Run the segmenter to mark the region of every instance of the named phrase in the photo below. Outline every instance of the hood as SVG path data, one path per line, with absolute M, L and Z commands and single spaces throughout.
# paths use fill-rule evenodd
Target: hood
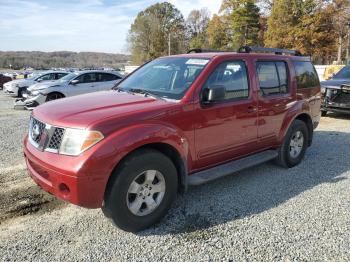
M 329 79 L 331 80 L 323 81 L 321 82 L 321 86 L 324 87 L 331 87 L 336 89 L 340 89 L 341 85 L 349 85 L 350 83 L 350 79 Z
M 32 92 L 32 91 L 45 89 L 56 85 L 60 85 L 57 83 L 56 84 L 57 80 L 52 80 L 54 81 L 49 81 L 42 83 L 37 83 L 32 85 L 27 89 Z
M 159 110 L 173 105 L 174 103 L 137 94 L 122 93 L 115 91 L 102 91 L 71 97 L 49 102 L 37 107 L 33 112 L 33 116 L 46 123 L 57 126 L 79 128 L 88 128 L 92 126 L 103 126 L 103 123 L 113 120 L 113 125 L 117 126 L 115 119 L 137 119 L 134 117 L 138 114 L 148 113 L 153 110 L 158 116 L 160 112 L 164 112 L 164 110 Z
M 9 80 L 8 84 L 17 84 L 21 86 L 22 86 L 27 83 L 31 82 L 34 80 L 24 79 L 18 79 L 10 81 Z

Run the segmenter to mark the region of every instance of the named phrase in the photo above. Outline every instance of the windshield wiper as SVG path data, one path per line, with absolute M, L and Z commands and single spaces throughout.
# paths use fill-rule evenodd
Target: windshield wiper
M 143 89 L 132 88 L 132 89 L 127 90 L 133 93 L 136 93 L 145 95 L 145 97 L 153 97 L 153 98 L 165 100 L 164 98 L 158 95 L 152 93 Z

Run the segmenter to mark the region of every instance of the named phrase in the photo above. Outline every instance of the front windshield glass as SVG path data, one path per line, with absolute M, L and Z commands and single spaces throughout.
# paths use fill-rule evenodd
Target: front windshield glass
M 67 82 L 71 80 L 79 74 L 77 73 L 70 73 L 63 77 L 58 80 L 60 82 Z
M 178 100 L 182 98 L 191 85 L 196 79 L 209 61 L 209 59 L 203 58 L 190 58 L 168 57 L 166 58 L 159 58 L 145 65 L 138 70 L 118 85 L 118 88 L 128 91 L 139 90 L 145 91 L 158 96 L 165 98 Z
M 342 68 L 338 73 L 334 75 L 333 79 L 349 79 L 350 77 L 350 66 L 349 66 Z

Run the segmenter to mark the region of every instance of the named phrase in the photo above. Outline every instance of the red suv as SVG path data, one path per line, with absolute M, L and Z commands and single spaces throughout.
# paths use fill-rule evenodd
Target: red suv
M 35 109 L 31 116 L 28 136 L 24 139 L 24 153 L 30 176 L 45 190 L 66 201 L 88 208 L 102 208 L 105 214 L 118 226 L 127 231 L 139 231 L 157 222 L 165 215 L 179 191 L 185 191 L 189 185 L 198 185 L 209 181 L 273 159 L 282 166 L 289 168 L 299 164 L 312 141 L 313 131 L 320 121 L 320 84 L 315 70 L 308 57 L 299 56 L 295 51 L 278 49 L 245 47 L 236 52 L 206 52 L 198 49 L 193 53 L 159 58 L 144 65 L 121 82 L 115 90 L 88 94 L 47 103 Z

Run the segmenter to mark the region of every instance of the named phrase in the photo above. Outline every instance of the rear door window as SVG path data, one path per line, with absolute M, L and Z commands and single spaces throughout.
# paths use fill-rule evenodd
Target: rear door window
M 258 77 L 260 89 L 263 96 L 288 93 L 288 75 L 287 64 L 282 61 L 260 61 L 256 63 L 256 69 Z
M 315 87 L 319 85 L 319 79 L 316 71 L 314 67 L 311 63 L 312 62 L 295 61 L 294 64 L 295 69 L 296 73 L 297 87 L 299 89 L 310 88 Z
M 114 81 L 120 79 L 120 77 L 116 75 L 107 73 L 99 73 L 98 76 L 98 82 Z
M 75 79 L 79 80 L 79 83 L 87 83 L 96 82 L 96 73 L 88 73 L 84 74 L 80 76 L 77 78 Z

